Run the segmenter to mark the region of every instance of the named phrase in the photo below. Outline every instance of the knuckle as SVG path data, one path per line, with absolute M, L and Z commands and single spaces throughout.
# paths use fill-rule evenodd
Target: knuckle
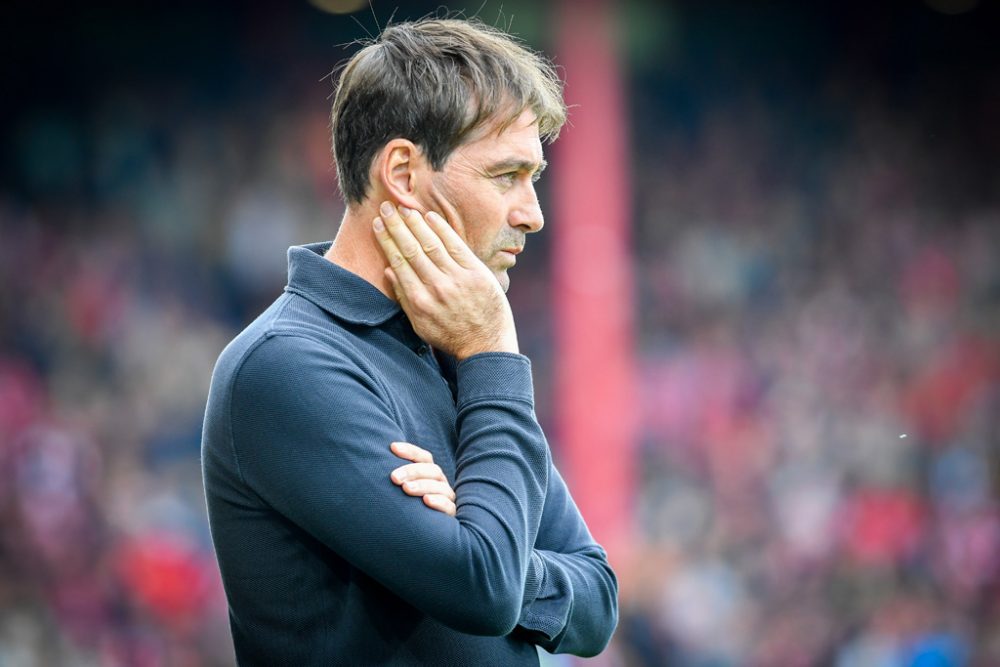
M 455 296 L 456 288 L 455 284 L 451 281 L 443 281 L 441 282 L 436 282 L 432 284 L 432 288 L 436 296 L 443 301 L 449 301 Z
M 429 310 L 430 306 L 430 301 L 424 293 L 418 292 L 417 294 L 411 295 L 409 300 L 413 309 L 419 312 L 425 312 Z

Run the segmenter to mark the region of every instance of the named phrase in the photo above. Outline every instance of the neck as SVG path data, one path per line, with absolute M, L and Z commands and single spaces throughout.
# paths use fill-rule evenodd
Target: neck
M 349 208 L 345 213 L 338 232 L 330 248 L 325 255 L 326 259 L 370 282 L 392 300 L 396 300 L 391 284 L 385 276 L 384 271 L 388 263 L 374 235 L 371 222 L 378 216 L 378 200 L 374 197 L 370 197 L 360 204 Z

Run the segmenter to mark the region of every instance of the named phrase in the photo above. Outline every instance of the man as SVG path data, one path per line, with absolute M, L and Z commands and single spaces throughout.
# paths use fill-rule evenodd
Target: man
M 496 29 L 453 19 L 396 24 L 352 58 L 343 71 L 333 105 L 332 124 L 339 179 L 348 207 L 334 243 L 290 248 L 288 284 L 283 295 L 224 350 L 214 371 L 203 433 L 203 467 L 212 534 L 224 582 L 238 661 L 243 665 L 538 665 L 537 649 L 593 656 L 604 648 L 617 622 L 617 585 L 602 548 L 594 542 L 555 467 L 534 413 L 529 359 L 519 354 L 514 322 L 504 291 L 527 234 L 539 231 L 543 223 L 533 183 L 543 168 L 542 139 L 554 139 L 566 118 L 560 84 L 549 65 Z

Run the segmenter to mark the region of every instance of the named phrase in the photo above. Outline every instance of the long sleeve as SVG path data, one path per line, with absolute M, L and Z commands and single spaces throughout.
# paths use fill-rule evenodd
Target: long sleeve
M 233 379 L 229 424 L 239 473 L 246 485 L 275 510 L 351 564 L 424 613 L 463 633 L 504 636 L 515 627 L 525 596 L 534 597 L 540 584 L 531 561 L 547 489 L 551 462 L 547 445 L 534 415 L 530 362 L 520 354 L 486 353 L 466 359 L 458 366 L 456 475 L 457 519 L 427 509 L 419 499 L 406 496 L 389 481 L 389 472 L 403 463 L 390 452 L 389 443 L 406 439 L 395 416 L 389 388 L 380 385 L 377 374 L 363 372 L 356 361 L 304 335 L 268 335 L 245 354 Z
M 604 551 L 593 539 L 561 476 L 553 465 L 549 475 L 549 488 L 532 564 L 539 586 L 536 595 L 530 598 L 526 597 L 516 632 L 550 652 L 590 656 L 600 653 L 609 641 L 618 621 L 617 582 Z

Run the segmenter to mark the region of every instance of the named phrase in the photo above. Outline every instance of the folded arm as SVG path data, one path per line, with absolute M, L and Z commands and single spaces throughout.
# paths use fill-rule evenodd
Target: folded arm
M 388 390 L 325 344 L 297 335 L 274 335 L 249 352 L 234 383 L 231 422 L 235 451 L 244 481 L 273 508 L 410 604 L 457 630 L 473 634 L 505 635 L 515 627 L 525 595 L 533 596 L 539 584 L 531 559 L 547 488 L 550 462 L 548 448 L 533 412 L 530 364 L 524 356 L 504 353 L 479 354 L 460 363 L 458 377 L 456 475 L 457 510 L 455 517 L 428 510 L 419 499 L 401 493 L 387 476 L 399 463 L 388 444 L 406 439 L 393 416 Z
M 582 656 L 592 656 L 601 652 L 609 641 L 618 621 L 617 581 L 604 551 L 593 539 L 563 480 L 553 466 L 549 475 L 549 487 L 544 511 L 532 559 L 540 584 L 535 596 L 526 597 L 515 632 L 552 653 L 569 653 Z

